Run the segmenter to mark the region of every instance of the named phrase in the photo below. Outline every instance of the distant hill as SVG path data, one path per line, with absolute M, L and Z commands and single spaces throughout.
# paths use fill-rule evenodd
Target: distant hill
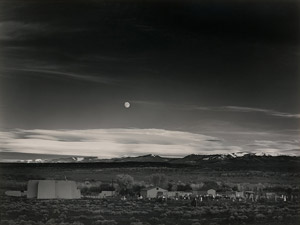
M 281 168 L 285 170 L 293 170 L 297 169 L 300 173 L 300 157 L 290 156 L 276 156 L 266 155 L 262 154 L 258 155 L 251 153 L 247 153 L 240 156 L 235 154 L 219 155 L 189 155 L 181 159 L 172 162 L 175 163 L 179 163 L 196 165 L 196 166 L 204 168 L 213 168 L 219 170 L 251 170 L 255 169 L 260 170 L 280 170 Z
M 94 162 L 98 160 L 98 157 L 81 157 L 74 156 L 70 157 L 66 157 L 53 159 L 31 159 L 16 161 L 19 163 L 66 163 L 87 162 Z
M 43 160 L 39 159 L 33 160 L 27 160 L 19 161 L 19 163 L 50 164 L 66 164 L 70 163 L 74 164 L 95 164 L 92 166 L 97 166 L 97 164 L 104 166 L 109 164 L 111 166 L 136 166 L 134 165 L 143 166 L 167 166 L 174 167 L 178 166 L 183 167 L 196 167 L 200 169 L 220 171 L 224 170 L 228 171 L 235 170 L 249 170 L 272 171 L 283 171 L 300 172 L 300 157 L 283 155 L 279 156 L 274 156 L 262 154 L 244 153 L 234 153 L 232 154 L 227 154 L 201 155 L 193 154 L 180 158 L 174 158 L 162 157 L 158 155 L 153 155 L 151 154 L 134 157 L 124 157 L 108 159 L 100 159 L 96 157 L 66 157 L 55 159 Z
M 149 154 L 147 155 L 140 156 L 134 157 L 125 157 L 112 159 L 112 162 L 169 162 L 170 160 L 170 158 L 165 158 L 158 155 Z

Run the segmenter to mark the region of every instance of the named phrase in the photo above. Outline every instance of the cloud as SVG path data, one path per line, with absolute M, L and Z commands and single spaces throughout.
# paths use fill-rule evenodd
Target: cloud
M 176 103 L 177 104 L 173 103 L 158 102 L 154 101 L 136 100 L 132 100 L 129 102 L 136 104 L 148 106 L 160 108 L 164 108 L 166 107 L 178 110 L 211 110 L 211 107 L 199 107 L 195 105 L 180 104 Z
M 300 118 L 300 114 L 296 114 L 284 112 L 281 112 L 269 109 L 254 108 L 250 107 L 232 106 L 215 106 L 217 107 L 205 106 L 190 105 L 180 104 L 167 104 L 162 102 L 146 101 L 139 101 L 135 100 L 137 101 L 130 101 L 137 104 L 148 105 L 150 105 L 160 107 L 171 107 L 175 109 L 182 110 L 197 110 L 202 111 L 231 112 L 252 113 L 262 113 L 271 116 L 287 118 L 295 118 L 299 119 Z
M 39 33 L 40 34 L 44 34 L 49 33 L 49 28 L 47 28 L 47 26 L 37 23 L 28 23 L 16 21 L 7 21 L 3 22 L 0 22 L 0 31 L 1 35 L 0 36 L 0 40 L 19 40 L 30 39 Z
M 47 38 L 52 35 L 76 35 L 76 33 L 81 33 L 90 29 L 86 27 L 72 27 L 62 24 L 63 23 L 58 24 L 38 22 L 27 22 L 16 20 L 9 20 L 7 21 L 0 22 L 0 41 L 18 41 L 22 40 L 23 41 L 32 40 L 43 37 Z
M 244 151 L 253 153 L 277 155 L 281 154 L 300 155 L 295 149 L 299 149 L 299 140 L 276 141 L 264 140 L 256 140 L 249 144 L 242 146 L 226 145 L 224 141 L 216 137 L 188 132 L 175 131 L 159 129 L 101 129 L 79 130 L 43 130 L 41 129 L 27 130 L 20 129 L 11 131 L 1 132 L 0 144 L 2 147 L 0 151 L 5 152 L 13 152 L 39 154 L 70 155 L 95 156 L 101 158 L 108 158 L 126 156 L 135 156 L 147 154 L 154 154 L 171 157 L 180 156 L 185 156 L 189 154 L 225 154 Z
M 100 75 L 95 76 L 91 75 L 86 75 L 69 72 L 64 72 L 52 70 L 44 69 L 37 69 L 17 68 L 5 68 L 2 70 L 16 71 L 33 72 L 31 73 L 37 74 L 41 76 L 47 76 L 52 77 L 54 76 L 64 78 L 70 78 L 76 80 L 80 80 L 93 82 L 98 83 L 113 85 L 118 85 L 120 84 L 120 80 L 118 80 L 110 78 L 103 76 L 98 76 Z
M 300 114 L 295 114 L 283 112 L 281 112 L 273 110 L 266 109 L 254 108 L 247 107 L 231 106 L 226 106 L 224 107 L 223 107 L 225 112 L 226 111 L 239 112 L 256 112 L 263 113 L 269 115 L 281 117 L 292 118 L 300 118 Z
M 300 144 L 298 140 L 288 141 L 278 141 L 260 140 L 255 140 L 253 145 L 252 146 L 262 147 L 269 148 L 274 148 L 282 150 L 286 150 L 299 148 L 299 144 Z
M 255 140 L 254 142 L 245 146 L 245 147 L 249 149 L 254 153 L 262 153 L 274 155 L 286 154 L 291 155 L 299 155 L 300 153 L 294 150 L 299 149 L 300 145 L 300 141 L 298 140 L 280 141 L 260 140 Z
M 70 155 L 97 156 L 100 158 L 105 158 L 118 157 L 126 155 L 134 156 L 148 154 L 157 154 L 163 156 L 184 156 L 190 154 L 225 154 L 229 152 L 237 152 L 242 150 L 237 146 L 225 146 L 222 141 L 215 137 L 187 132 L 165 130 L 161 129 L 105 129 L 83 130 L 43 130 L 37 129 L 35 130 L 16 130 L 7 132 L 5 140 L 0 140 L 4 150 L 14 152 L 42 154 L 59 154 Z

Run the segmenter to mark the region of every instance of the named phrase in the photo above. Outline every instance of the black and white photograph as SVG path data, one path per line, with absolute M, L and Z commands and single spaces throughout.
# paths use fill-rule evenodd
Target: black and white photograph
M 300 0 L 0 0 L 0 225 L 300 225 Z

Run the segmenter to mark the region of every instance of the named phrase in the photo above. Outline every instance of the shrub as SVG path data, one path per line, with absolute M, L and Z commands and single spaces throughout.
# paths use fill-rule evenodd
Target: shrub
M 191 214 L 189 213 L 185 213 L 183 214 L 183 218 L 187 219 L 185 218 L 191 218 Z
M 59 217 L 61 220 L 65 220 L 67 217 L 65 213 L 61 213 L 59 216 Z
M 94 225 L 115 225 L 118 223 L 116 221 L 112 220 L 96 220 L 98 221 L 94 222 Z
M 237 217 L 239 218 L 237 219 L 242 220 L 248 220 L 248 217 L 246 215 L 242 215 Z
M 234 216 L 230 216 L 229 219 L 231 221 L 235 220 L 235 217 Z
M 8 220 L 2 220 L 1 223 L 3 225 L 9 225 L 10 223 L 10 221 Z
M 73 222 L 72 225 L 85 225 L 83 223 L 76 221 L 77 222 Z
M 100 220 L 104 220 L 104 217 L 101 215 L 96 215 L 92 217 L 94 218 L 92 219 Z
M 49 219 L 46 223 L 48 225 L 48 224 L 51 225 L 56 224 L 55 219 L 51 218 L 53 219 Z
M 131 217 L 130 220 L 132 222 L 140 222 L 140 220 L 135 218 L 136 217 Z
M 159 218 L 153 217 L 149 219 L 151 220 L 150 221 L 154 223 L 154 224 L 158 224 L 159 220 Z
M 257 220 L 261 220 L 266 218 L 266 216 L 262 214 L 256 214 L 255 217 Z
M 60 214 L 60 210 L 58 209 L 54 209 L 53 213 L 56 214 Z
M 131 222 L 130 225 L 151 225 L 149 223 L 145 222 Z M 157 224 L 160 225 L 162 224 Z

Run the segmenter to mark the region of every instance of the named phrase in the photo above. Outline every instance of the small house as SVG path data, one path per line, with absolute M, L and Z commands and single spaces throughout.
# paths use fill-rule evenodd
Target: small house
M 245 191 L 245 196 L 246 198 L 251 200 L 254 201 L 254 194 L 256 194 L 252 191 Z
M 101 191 L 101 193 L 99 193 L 98 197 L 101 198 L 111 197 L 115 196 L 115 191 Z
M 266 198 L 269 200 L 275 200 L 276 194 L 273 192 L 267 192 L 266 194 Z
M 216 190 L 212 189 L 208 189 L 210 190 L 207 190 L 207 195 L 215 197 L 216 195 Z
M 27 192 L 25 191 L 6 191 L 5 194 L 6 196 L 19 197 L 26 196 Z
M 167 197 L 168 195 L 168 191 L 159 187 L 147 187 L 149 188 L 145 188 L 141 190 L 141 196 L 144 198 L 152 198 Z
M 231 199 L 235 199 L 236 197 L 235 193 L 236 192 L 232 191 L 227 190 L 227 191 L 220 192 L 216 195 L 219 196 L 217 195 L 224 197 L 222 198 Z
M 244 198 L 244 191 L 237 191 L 235 192 L 236 198 Z

